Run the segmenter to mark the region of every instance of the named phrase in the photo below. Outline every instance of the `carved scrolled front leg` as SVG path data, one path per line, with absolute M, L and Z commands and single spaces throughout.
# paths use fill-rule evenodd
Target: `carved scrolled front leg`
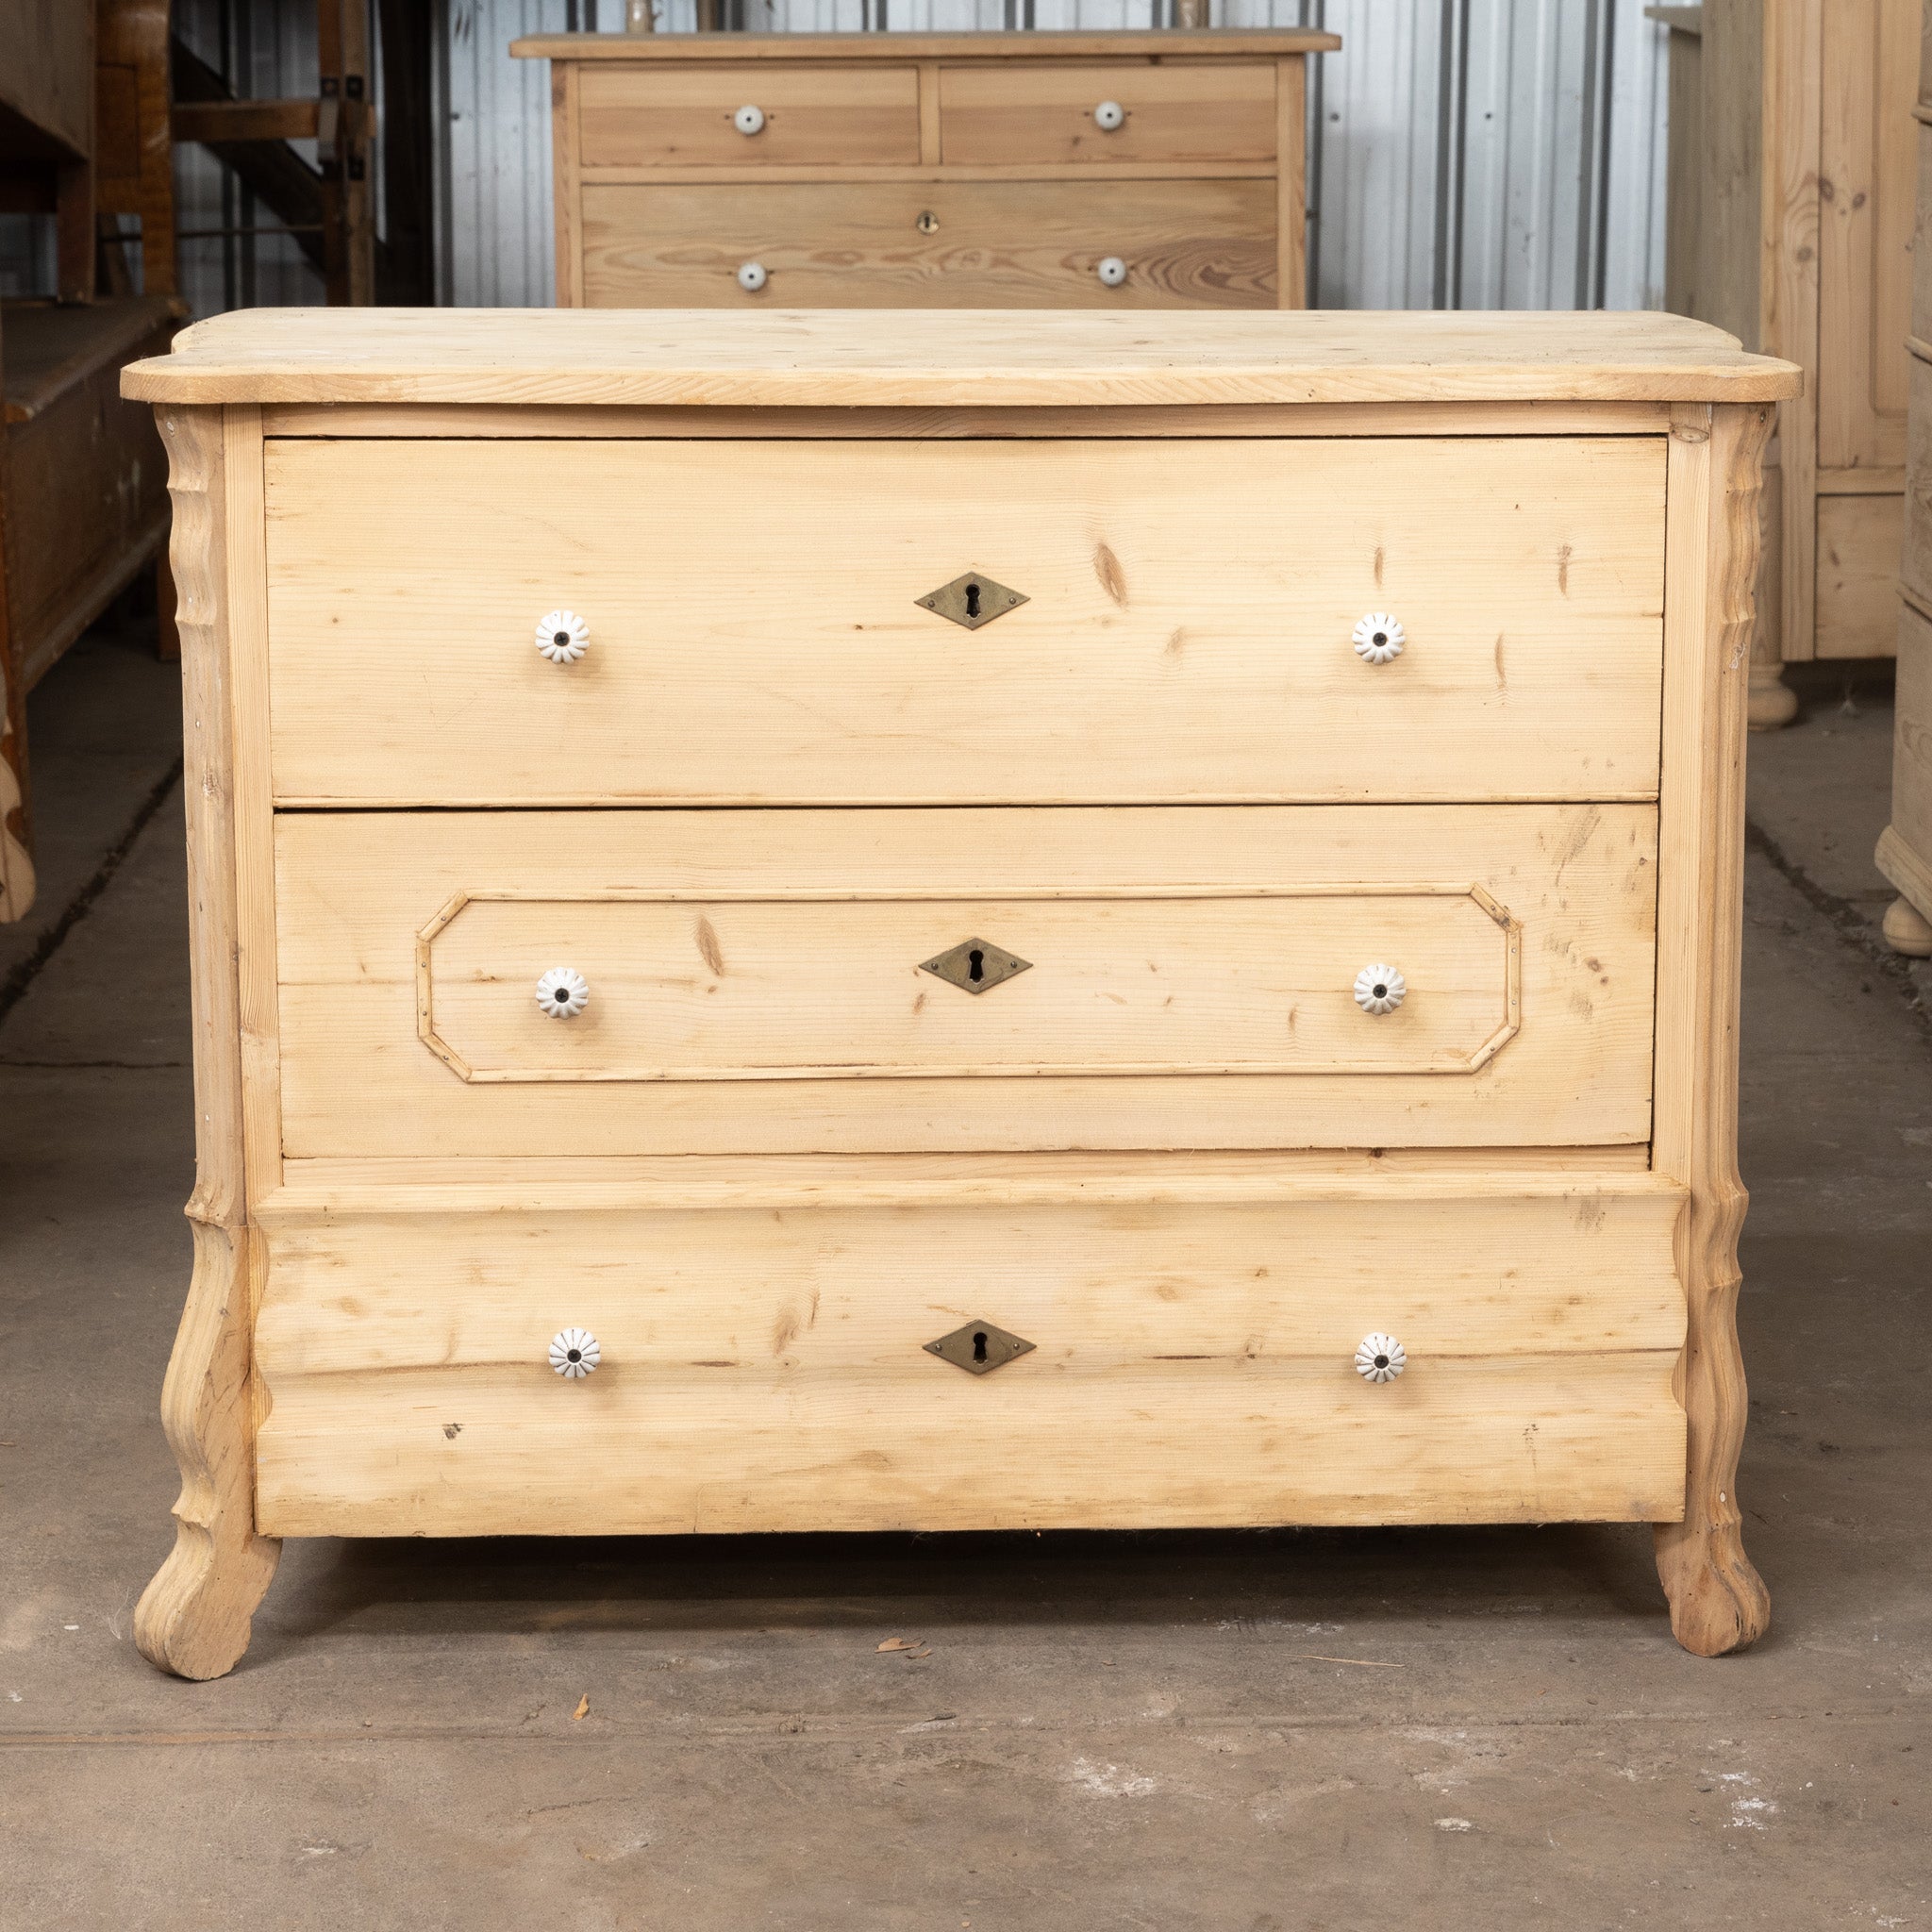
M 1687 1335 L 1676 1387 L 1688 1422 L 1684 1519 L 1655 1526 L 1657 1562 L 1678 1641 L 1697 1655 L 1715 1656 L 1748 1645 L 1769 1627 L 1769 1593 L 1743 1550 L 1736 1482 L 1748 1401 L 1735 1316 L 1740 1281 L 1736 1250 L 1748 1200 L 1736 1165 L 1745 743 L 1758 522 L 1759 460 L 1771 423 L 1769 406 L 1728 406 L 1673 428 L 1668 491 L 1672 555 L 1691 562 L 1666 585 L 1666 688 L 1660 839 L 1659 915 L 1654 1165 L 1690 1189 L 1676 1246 L 1687 1306 Z
M 255 1534 L 251 1287 L 243 1142 L 230 695 L 225 591 L 223 415 L 219 408 L 160 408 L 158 413 L 170 458 L 174 521 L 171 558 L 177 587 L 182 658 L 198 1180 L 186 1208 L 194 1235 L 194 1272 L 163 1388 L 162 1421 L 182 1473 L 175 1546 L 139 1602 L 135 1616 L 136 1645 L 158 1668 L 199 1680 L 226 1674 L 246 1648 L 252 1617 L 275 1573 L 280 1543 Z

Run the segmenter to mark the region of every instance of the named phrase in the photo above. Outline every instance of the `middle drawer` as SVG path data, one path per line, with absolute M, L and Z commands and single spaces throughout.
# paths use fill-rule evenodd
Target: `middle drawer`
M 283 814 L 276 825 L 283 1141 L 291 1157 L 1631 1144 L 1649 1138 L 1656 858 L 1655 808 L 1568 806 L 593 813 Z
M 265 454 L 273 774 L 278 802 L 306 805 L 1167 803 L 1655 797 L 1658 774 L 1664 532 L 1664 439 L 1644 437 L 1106 441 L 270 441 Z M 549 662 L 536 648 L 539 623 L 558 611 L 582 620 L 587 646 L 575 661 Z M 979 622 L 955 623 L 920 600 L 983 573 Z M 1382 617 L 1404 641 L 1398 656 L 1372 644 Z

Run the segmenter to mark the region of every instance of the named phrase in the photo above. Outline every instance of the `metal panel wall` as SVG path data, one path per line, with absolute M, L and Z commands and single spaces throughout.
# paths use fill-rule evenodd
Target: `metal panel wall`
M 440 99 L 438 300 L 455 306 L 543 306 L 553 299 L 549 72 L 547 63 L 511 59 L 507 47 L 519 35 L 598 26 L 594 0 L 445 0 Z M 605 0 L 605 11 L 620 20 L 622 0 Z

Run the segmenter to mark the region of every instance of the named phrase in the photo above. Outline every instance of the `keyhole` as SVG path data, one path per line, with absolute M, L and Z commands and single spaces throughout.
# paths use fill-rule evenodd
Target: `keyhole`
M 969 978 L 975 983 L 980 981 L 984 976 L 984 954 L 982 950 L 974 948 L 969 954 Z
M 981 615 L 980 607 L 981 586 L 975 582 L 969 582 L 965 588 L 966 607 L 966 613 L 969 618 L 977 618 Z
M 987 1359 L 988 1336 L 984 1330 L 975 1330 L 974 1337 L 974 1360 L 982 1362 Z

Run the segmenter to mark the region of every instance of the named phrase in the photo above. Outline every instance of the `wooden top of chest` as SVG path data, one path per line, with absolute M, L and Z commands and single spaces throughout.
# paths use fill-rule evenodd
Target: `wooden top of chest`
M 1704 324 L 1657 313 L 1302 311 L 1104 314 L 1065 311 L 766 310 L 749 314 L 690 310 L 264 309 L 222 314 L 177 334 L 172 355 L 128 365 L 122 392 L 131 399 L 181 404 L 331 403 L 595 406 L 916 408 L 1258 405 L 1386 402 L 1761 402 L 1796 395 L 1803 378 L 1794 364 L 1744 353 L 1736 339 Z
M 1343 43 L 1337 34 L 1314 29 L 1137 31 L 917 32 L 820 34 L 558 34 L 523 37 L 510 43 L 512 56 L 558 60 L 732 64 L 806 60 L 911 62 L 935 59 L 1197 59 L 1203 58 L 1273 58 L 1339 50 Z

